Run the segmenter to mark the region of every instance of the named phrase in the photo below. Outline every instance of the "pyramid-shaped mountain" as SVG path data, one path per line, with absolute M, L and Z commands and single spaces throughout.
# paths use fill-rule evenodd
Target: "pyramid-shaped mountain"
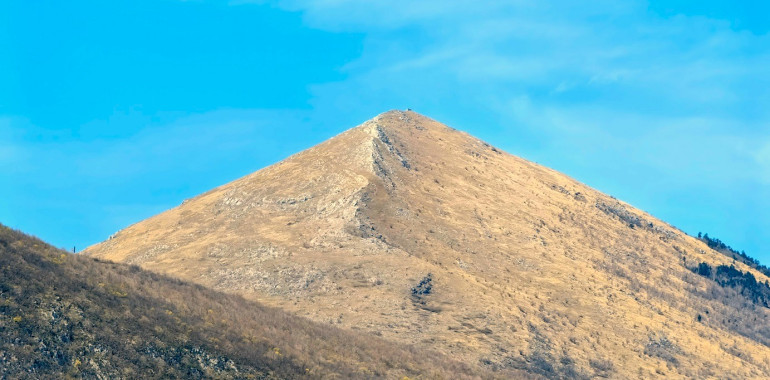
M 767 276 L 710 248 L 706 244 L 645 213 L 555 171 L 506 153 L 477 139 L 413 112 L 390 111 L 279 163 L 190 199 L 177 207 L 129 227 L 86 251 L 91 256 L 129 263 L 264 302 L 328 324 L 374 333 L 387 339 L 434 349 L 493 369 L 520 368 L 550 377 L 673 378 L 745 378 L 770 376 L 770 318 L 762 297 Z M 725 282 L 723 268 L 732 268 L 729 279 L 740 282 L 751 276 L 757 288 Z

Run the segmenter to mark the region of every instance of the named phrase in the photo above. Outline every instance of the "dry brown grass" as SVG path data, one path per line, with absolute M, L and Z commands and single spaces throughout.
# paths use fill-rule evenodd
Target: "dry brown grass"
M 88 254 L 130 263 L 276 306 L 334 326 L 371 332 L 391 340 L 436 350 L 469 363 L 482 363 L 493 370 L 524 369 L 551 377 L 604 376 L 615 378 L 690 377 L 752 378 L 770 376 L 770 352 L 761 331 L 750 321 L 765 321 L 767 312 L 714 294 L 713 281 L 693 275 L 688 266 L 700 262 L 730 265 L 730 259 L 664 222 L 552 170 L 508 154 L 470 136 L 415 113 L 391 111 L 282 162 L 212 190 L 173 209 L 120 231 L 111 239 L 87 250 Z M 645 354 L 651 336 L 663 336 L 680 350 L 668 357 Z M 431 293 L 414 297 L 413 290 L 431 273 Z M 739 262 L 735 266 L 764 282 L 768 277 Z
M 72 255 L 0 225 L 0 378 L 74 376 L 208 378 L 403 378 L 483 378 L 492 376 L 479 368 L 448 359 L 434 352 L 389 342 L 367 334 L 346 332 L 334 327 L 324 326 L 257 303 L 142 270 L 137 266 L 105 262 L 86 257 Z

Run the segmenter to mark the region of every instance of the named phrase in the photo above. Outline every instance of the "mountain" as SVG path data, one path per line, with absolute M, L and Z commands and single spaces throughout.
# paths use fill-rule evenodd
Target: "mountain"
M 237 378 L 241 379 L 328 378 L 444 378 L 458 376 L 465 378 L 492 377 L 480 369 L 452 361 L 432 352 L 390 343 L 379 338 L 320 325 L 233 295 L 228 295 L 145 271 L 135 266 L 102 262 L 91 258 L 73 255 L 52 247 L 39 240 L 0 225 L 0 379 L 32 378 Z
M 393 341 L 437 351 L 497 371 L 519 369 L 553 378 L 653 378 L 742 378 L 770 376 L 770 320 L 764 299 L 768 277 L 709 248 L 706 244 L 637 209 L 552 170 L 504 152 L 477 139 L 413 112 L 390 111 L 283 161 L 188 200 L 177 207 L 129 227 L 85 251 L 90 256 L 127 263 L 256 300 L 334 326 L 371 333 Z

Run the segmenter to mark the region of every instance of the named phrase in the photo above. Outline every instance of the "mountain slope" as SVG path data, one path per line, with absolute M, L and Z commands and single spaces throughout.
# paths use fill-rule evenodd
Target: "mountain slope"
M 393 344 L 371 336 L 349 333 L 316 324 L 235 296 L 227 295 L 144 271 L 135 266 L 101 262 L 85 257 L 74 256 L 0 225 L 0 378 L 62 378 L 66 377 L 103 378 L 372 378 L 431 377 L 489 377 L 485 374 L 470 376 L 481 370 L 448 360 L 434 353 Z
M 721 286 L 718 281 L 693 271 L 700 263 L 731 265 L 729 259 L 689 236 L 643 212 L 554 171 L 503 152 L 483 142 L 413 112 L 391 111 L 284 161 L 189 200 L 178 207 L 124 229 L 106 241 L 87 250 L 92 256 L 130 263 L 265 302 L 334 325 L 371 332 L 393 340 L 431 348 L 495 369 L 525 369 L 551 377 L 758 377 L 770 375 L 770 335 L 767 309 L 742 296 L 742 289 Z M 739 262 L 734 267 L 764 282 L 768 278 Z

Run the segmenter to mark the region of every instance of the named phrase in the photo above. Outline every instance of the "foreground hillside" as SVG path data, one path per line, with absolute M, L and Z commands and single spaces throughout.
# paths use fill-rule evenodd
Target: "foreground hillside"
M 70 255 L 33 238 L 0 225 L 0 378 L 62 378 L 66 376 L 94 378 L 400 378 L 404 376 L 426 378 L 471 378 L 474 371 L 477 377 L 486 377 L 478 370 L 449 361 L 436 354 L 393 345 L 376 338 L 345 333 L 334 328 L 321 327 L 300 318 L 244 300 L 236 296 L 229 296 L 144 271 L 135 266 L 101 262 L 89 258 Z
M 396 341 L 436 350 L 497 371 L 523 369 L 553 378 L 609 377 L 614 378 L 770 378 L 770 315 L 767 308 L 768 278 L 759 271 L 713 250 L 704 243 L 647 214 L 557 172 L 506 153 L 472 137 L 413 112 L 391 111 L 284 161 L 190 199 L 178 207 L 124 229 L 86 252 L 92 256 L 130 263 L 265 302 L 327 324 L 366 331 Z

